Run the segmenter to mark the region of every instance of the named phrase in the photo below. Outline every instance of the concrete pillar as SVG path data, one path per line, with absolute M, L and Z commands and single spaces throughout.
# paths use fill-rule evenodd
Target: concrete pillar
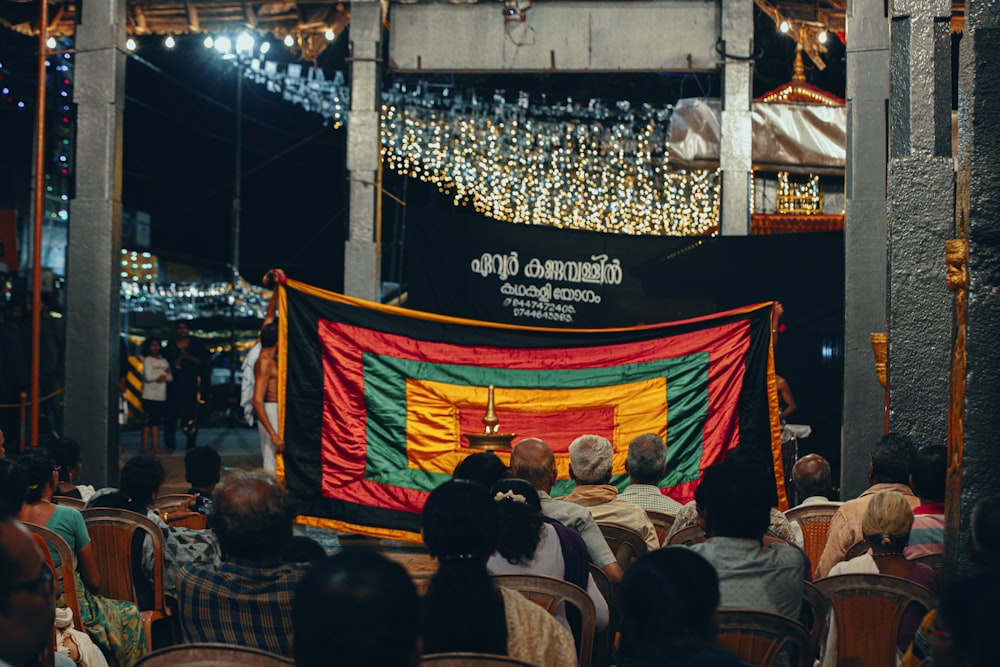
M 120 318 L 119 295 L 119 272 L 121 232 L 122 123 L 125 87 L 125 0 L 90 0 L 80 5 L 80 18 L 75 34 L 76 60 L 74 99 L 78 106 L 77 151 L 77 194 L 72 206 L 67 255 L 67 323 L 65 433 L 81 442 L 86 482 L 100 486 L 118 482 L 118 440 L 117 413 Z
M 382 20 L 380 3 L 376 0 L 355 0 L 351 3 L 350 48 L 351 106 L 347 140 L 347 167 L 350 179 L 349 194 L 349 234 L 345 246 L 344 293 L 377 302 L 380 294 L 380 248 L 376 217 L 378 168 L 380 157 L 379 148 Z
M 721 125 L 720 167 L 722 180 L 721 233 L 726 236 L 745 236 L 749 234 L 752 207 L 750 186 L 752 145 L 752 122 L 750 113 L 752 101 L 752 61 L 748 59 L 753 54 L 753 0 L 722 0 L 721 33 L 726 57 L 723 67 L 723 91 Z
M 1000 493 L 1000 478 L 997 474 L 1000 457 L 997 436 L 1000 431 L 1000 413 L 996 399 L 1000 392 L 1000 294 L 996 288 L 1000 283 L 1000 190 L 996 185 L 1000 172 L 1000 63 L 995 54 L 1000 53 L 1000 0 L 969 0 L 966 4 L 965 28 L 962 38 L 959 71 L 959 131 L 958 220 L 961 230 L 969 236 L 970 295 L 968 308 L 967 351 L 968 355 L 961 504 L 961 544 L 968 533 L 969 515 L 975 502 L 984 496 Z
M 842 498 L 854 497 L 867 487 L 868 452 L 883 430 L 884 391 L 877 379 L 869 336 L 873 332 L 884 332 L 887 327 L 886 296 L 886 195 L 887 164 L 886 110 L 889 93 L 889 23 L 883 3 L 856 1 L 848 4 L 847 25 L 847 143 L 845 248 L 845 346 L 841 465 Z
M 954 235 L 954 165 L 951 148 L 951 91 L 950 0 L 894 0 L 891 9 L 890 43 L 889 200 L 888 211 L 889 285 L 889 346 L 890 430 L 911 435 L 921 444 L 944 444 L 947 439 L 947 414 L 952 323 L 952 296 L 945 284 L 944 242 Z

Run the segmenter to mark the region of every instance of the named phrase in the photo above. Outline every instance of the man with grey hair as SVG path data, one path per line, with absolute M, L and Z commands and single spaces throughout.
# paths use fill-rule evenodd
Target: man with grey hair
M 651 551 L 659 548 L 660 544 L 655 528 L 643 509 L 633 503 L 620 499 L 616 487 L 610 484 L 612 473 L 613 447 L 607 439 L 598 435 L 587 434 L 576 438 L 570 445 L 570 475 L 578 485 L 564 500 L 578 504 L 588 509 L 596 522 L 617 524 L 633 530 L 642 537 Z
M 549 495 L 557 477 L 554 454 L 550 446 L 539 438 L 527 438 L 517 443 L 511 454 L 510 467 L 514 477 L 526 480 L 538 491 L 542 512 L 545 516 L 579 532 L 586 545 L 590 560 L 603 571 L 613 584 L 621 581 L 623 572 L 608 544 L 591 514 L 585 509 L 576 504 L 553 498 Z
M 625 471 L 630 475 L 630 485 L 618 494 L 619 498 L 638 505 L 641 509 L 676 515 L 682 505 L 660 491 L 659 484 L 666 474 L 667 449 L 662 439 L 654 433 L 645 433 L 634 438 L 629 445 Z
M 189 642 L 213 642 L 252 647 L 288 657 L 292 657 L 292 602 L 296 586 L 308 564 L 282 562 L 281 554 L 291 538 L 295 510 L 292 498 L 273 475 L 262 470 L 240 472 L 227 481 L 216 495 L 213 510 L 209 517 L 209 527 L 215 531 L 225 557 L 224 562 L 207 566 L 188 564 L 181 569 L 177 587 L 181 624 L 185 640 Z

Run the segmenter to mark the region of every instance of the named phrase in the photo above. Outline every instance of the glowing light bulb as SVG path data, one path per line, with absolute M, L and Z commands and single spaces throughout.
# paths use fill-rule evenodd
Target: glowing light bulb
M 215 42 L 215 49 L 221 53 L 227 53 L 231 50 L 232 46 L 232 42 L 229 37 L 224 36 L 218 37 Z
M 261 45 L 259 50 L 262 56 L 269 52 L 271 46 L 269 42 L 265 41 Z
M 248 33 L 243 31 L 236 40 L 236 49 L 237 53 L 248 53 L 252 51 L 254 47 L 254 38 Z
M 128 51 L 134 51 L 137 47 L 137 43 L 132 37 L 128 37 L 126 41 L 125 46 Z
M 783 20 L 780 25 L 779 28 L 780 32 L 784 33 L 788 33 L 791 27 L 788 21 L 787 20 Z
M 51 36 L 46 40 L 46 46 L 51 49 L 52 49 L 56 48 L 57 44 L 57 42 L 55 38 Z
M 295 41 L 291 34 L 284 36 L 283 42 L 285 46 L 290 48 L 294 45 Z
M 826 31 L 824 31 L 826 30 L 822 31 L 818 34 L 817 39 L 820 44 L 826 44 L 828 40 L 828 35 Z
M 325 31 L 324 35 L 327 41 L 332 41 L 334 40 L 336 36 L 333 30 L 329 28 Z
M 209 35 L 205 38 L 203 43 L 205 47 L 211 49 L 214 45 L 214 41 L 213 37 Z
M 164 45 L 167 49 L 171 49 L 175 48 L 176 44 L 176 40 L 172 35 L 168 35 L 164 41 Z

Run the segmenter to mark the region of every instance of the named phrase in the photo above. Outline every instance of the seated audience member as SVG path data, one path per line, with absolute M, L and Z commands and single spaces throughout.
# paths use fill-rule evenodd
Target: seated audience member
M 542 513 L 538 493 L 527 481 L 518 479 L 505 479 L 494 484 L 491 491 L 500 511 L 500 536 L 498 546 L 487 562 L 487 568 L 491 574 L 533 574 L 563 579 L 578 586 L 587 592 L 594 604 L 596 613 L 596 628 L 599 632 L 607 626 L 609 618 L 608 605 L 589 572 L 586 548 L 578 534 L 556 522 L 547 521 Z M 561 608 L 555 617 L 578 636 L 580 628 L 576 610 L 571 608 L 567 622 L 567 609 Z M 564 546 L 558 527 L 569 536 Z
M 27 473 L 23 465 L 12 459 L 0 459 L 0 516 L 16 516 L 20 512 L 28 491 Z
M 59 582 L 64 586 L 75 586 L 79 597 L 81 622 L 88 634 L 103 651 L 113 656 L 121 667 L 133 666 L 146 652 L 147 646 L 138 608 L 134 603 L 106 598 L 96 595 L 100 587 L 100 578 L 86 525 L 80 512 L 73 508 L 52 504 L 52 497 L 58 481 L 54 460 L 45 448 L 34 448 L 19 458 L 27 471 L 28 493 L 19 516 L 22 521 L 45 527 L 55 532 L 68 543 L 77 560 L 76 575 L 73 582 Z M 58 553 L 51 552 L 51 556 L 59 574 L 60 561 Z M 64 600 L 59 599 L 60 606 L 65 606 Z
M 577 661 L 572 635 L 548 612 L 515 591 L 497 587 L 486 567 L 487 560 L 495 552 L 499 538 L 499 512 L 488 490 L 477 484 L 453 479 L 441 485 L 428 496 L 423 512 L 423 538 L 429 553 L 439 561 L 439 569 L 432 577 L 423 600 L 422 619 L 423 654 L 463 651 L 506 655 L 543 667 L 573 667 Z
M 904 495 L 912 508 L 921 503 L 907 485 L 909 480 L 911 460 L 916 448 L 913 439 L 900 434 L 888 433 L 880 439 L 871 453 L 868 476 L 871 486 L 857 498 L 845 502 L 838 510 L 831 521 L 825 548 L 818 564 L 814 564 L 817 578 L 825 576 L 836 563 L 843 561 L 849 549 L 856 543 L 864 539 L 861 526 L 867 508 L 873 495 L 881 491 L 896 491 Z
M 630 478 L 630 485 L 619 493 L 618 497 L 634 504 L 643 509 L 675 515 L 681 508 L 680 503 L 660 492 L 659 484 L 667 474 L 667 447 L 659 436 L 651 432 L 635 437 L 629 445 L 626 463 L 626 469 Z
M 920 499 L 920 504 L 913 509 L 914 521 L 910 534 L 909 543 L 904 551 L 906 558 L 913 559 L 928 555 L 943 554 L 944 550 L 945 511 L 944 502 L 947 471 L 947 447 L 943 445 L 932 445 L 919 450 L 914 457 L 911 468 L 910 485 L 913 491 Z
M 82 474 L 82 453 L 80 445 L 74 440 L 69 438 L 60 438 L 49 443 L 48 448 L 56 463 L 59 473 L 59 482 L 54 496 L 75 498 L 86 501 L 94 494 L 95 490 L 93 486 L 76 484 Z
M 613 448 L 610 442 L 601 436 L 588 434 L 576 438 L 570 445 L 570 475 L 577 484 L 576 488 L 562 499 L 588 508 L 595 521 L 617 524 L 633 530 L 642 537 L 651 551 L 659 548 L 660 544 L 655 528 L 643 509 L 632 503 L 619 498 L 617 488 L 611 485 Z
M 831 466 L 825 458 L 817 454 L 808 454 L 798 459 L 792 467 L 792 480 L 799 507 L 804 507 L 816 504 L 825 504 L 834 502 L 839 505 L 839 501 L 831 501 L 829 496 L 833 495 Z M 797 521 L 790 521 L 791 527 L 794 533 L 794 543 L 800 547 L 804 547 L 804 538 L 801 526 Z
M 930 640 L 931 666 L 936 667 L 994 667 L 997 663 L 993 633 L 1000 624 L 1000 607 L 996 604 L 1000 596 L 1000 574 L 995 571 L 979 570 L 957 580 L 945 589 L 929 632 Z
M 612 583 L 620 582 L 623 573 L 613 553 L 590 512 L 577 504 L 551 498 L 550 493 L 555 482 L 557 474 L 553 452 L 548 444 L 538 438 L 526 438 L 518 443 L 513 449 L 511 457 L 511 471 L 514 477 L 525 479 L 538 491 L 543 514 L 578 532 L 585 542 L 590 560 L 604 572 Z
M 453 479 L 462 479 L 478 483 L 488 489 L 498 480 L 508 477 L 509 470 L 500 458 L 492 452 L 477 452 L 468 456 L 460 462 L 453 472 Z
M 934 570 L 925 565 L 904 559 L 903 550 L 908 540 L 913 520 L 913 513 L 909 503 L 900 493 L 892 491 L 883 491 L 872 495 L 863 520 L 862 529 L 871 552 L 837 564 L 830 571 L 830 576 L 842 574 L 885 574 L 907 579 L 921 585 L 938 594 L 938 578 Z M 900 651 L 904 652 L 913 638 L 923 613 L 918 606 L 912 605 L 904 612 L 897 639 Z
M 184 493 L 195 495 L 200 495 L 203 499 L 212 500 L 214 490 L 221 477 L 221 458 L 218 452 L 211 446 L 201 445 L 186 451 L 184 459 L 185 471 L 185 479 L 191 487 Z
M 970 517 L 969 536 L 966 547 L 973 566 L 973 572 L 989 572 L 1000 574 L 1000 495 L 993 495 L 980 499 L 974 506 Z M 935 624 L 937 610 L 931 610 L 925 616 L 903 660 L 904 667 L 920 667 L 931 655 L 932 644 L 941 638 L 939 625 Z
M 307 568 L 305 564 L 281 562 L 282 553 L 292 536 L 292 524 L 295 514 L 292 498 L 271 474 L 259 470 L 236 473 L 221 486 L 208 521 L 219 540 L 225 560 L 220 564 L 207 565 L 187 564 L 181 568 L 177 586 L 182 633 L 187 642 L 216 642 L 251 647 L 290 657 L 292 652 L 291 604 L 295 588 Z
M 40 652 L 53 641 L 53 625 L 55 618 L 55 582 L 46 562 L 34 539 L 21 523 L 7 514 L 0 517 L 0 664 L 15 667 L 34 664 Z
M 802 605 L 804 582 L 807 571 L 807 560 L 800 550 L 780 540 L 763 540 L 769 524 L 769 513 L 773 483 L 766 468 L 748 461 L 728 461 L 706 469 L 695 496 L 708 538 L 707 542 L 689 547 L 713 565 L 719 577 L 722 608 L 749 609 L 771 612 L 794 618 L 798 617 Z
M 738 667 L 741 662 L 715 644 L 717 625 L 716 615 L 720 600 L 718 576 L 711 564 L 688 548 L 676 546 L 661 549 L 643 556 L 630 566 L 621 585 L 622 615 L 618 656 L 620 667 L 659 667 L 663 665 L 710 667 Z
M 186 506 L 162 515 L 165 519 L 149 506 L 158 495 L 159 489 L 165 478 L 165 471 L 158 458 L 148 455 L 140 455 L 127 460 L 120 473 L 120 489 L 107 488 L 99 490 L 88 503 L 87 507 L 124 509 L 145 515 L 159 526 L 164 536 L 164 591 L 174 592 L 180 568 L 187 563 L 218 564 L 221 558 L 221 548 L 214 532 L 207 530 L 194 530 L 182 527 L 170 526 L 169 521 L 192 515 L 194 499 L 188 500 Z M 153 596 L 153 583 L 155 563 L 152 543 L 143 533 L 137 533 L 133 544 L 134 552 L 133 556 L 144 574 L 143 580 L 136 580 L 136 592 L 142 608 L 151 608 Z
M 783 512 L 777 509 L 777 495 L 773 480 L 768 482 L 767 489 L 770 505 L 767 535 L 791 543 L 796 543 L 794 528 Z M 681 530 L 696 525 L 699 520 L 697 503 L 693 500 L 682 506 L 664 540 L 665 545 L 672 536 Z M 751 448 L 738 448 L 729 451 L 726 455 L 725 462 L 750 461 L 753 465 L 766 467 L 770 475 L 770 467 L 763 454 Z
M 371 549 L 349 549 L 320 561 L 309 570 L 298 585 L 292 607 L 292 618 L 295 638 L 294 655 L 296 664 L 305 667 L 328 664 L 363 665 L 370 667 L 416 667 L 419 656 L 419 598 L 413 582 L 404 567 Z
M 814 504 L 837 502 L 830 499 L 833 494 L 832 485 L 832 474 L 829 462 L 824 457 L 814 453 L 805 455 L 797 460 L 793 466 L 792 473 L 792 480 L 798 501 L 797 506 L 808 506 Z

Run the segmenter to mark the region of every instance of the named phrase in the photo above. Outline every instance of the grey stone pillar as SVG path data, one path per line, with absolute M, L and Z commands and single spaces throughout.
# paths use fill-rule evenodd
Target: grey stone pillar
M 867 487 L 868 452 L 883 430 L 884 391 L 877 379 L 869 336 L 873 332 L 884 332 L 887 327 L 886 296 L 886 109 L 889 92 L 889 24 L 883 4 L 856 0 L 848 4 L 847 29 L 850 37 L 847 43 L 847 151 L 845 229 L 845 349 L 841 463 L 842 498 L 854 497 Z
M 376 218 L 379 153 L 381 46 L 382 24 L 380 3 L 374 0 L 354 0 L 351 4 L 351 22 L 349 32 L 351 51 L 351 107 L 348 125 L 347 150 L 347 166 L 350 180 L 349 195 L 349 236 L 345 246 L 344 293 L 377 302 L 380 294 L 380 248 L 377 239 Z
M 121 223 L 122 133 L 125 84 L 125 0 L 90 0 L 81 4 L 82 14 L 75 33 L 76 62 L 74 99 L 78 106 L 77 150 L 77 194 L 72 206 L 67 263 L 67 331 L 65 433 L 81 442 L 84 462 L 84 481 L 99 486 L 118 481 L 118 439 L 117 414 L 120 314 L 119 302 Z
M 723 92 L 721 124 L 720 168 L 722 177 L 721 234 L 728 236 L 745 236 L 749 234 L 751 210 L 750 186 L 752 145 L 752 122 L 750 112 L 752 100 L 752 63 L 749 59 L 753 52 L 753 0 L 722 0 L 721 31 L 726 57 L 723 67 Z
M 1000 2 L 996 0 L 969 0 L 966 4 L 965 27 L 961 43 L 959 83 L 959 138 L 958 204 L 959 222 L 970 238 L 970 295 L 968 309 L 967 350 L 968 354 L 961 506 L 962 541 L 968 533 L 969 512 L 980 497 L 1000 493 L 1000 478 L 997 474 L 1000 457 L 997 435 L 1000 431 L 1000 409 L 996 403 L 1000 392 L 1000 300 L 1000 191 L 996 184 L 1000 174 L 1000 62 Z
M 954 164 L 951 148 L 951 91 L 950 0 L 894 0 L 891 10 L 890 49 L 889 235 L 889 347 L 890 429 L 913 436 L 919 444 L 945 444 L 947 437 L 947 414 L 952 323 L 952 296 L 945 284 L 944 242 L 954 235 Z

